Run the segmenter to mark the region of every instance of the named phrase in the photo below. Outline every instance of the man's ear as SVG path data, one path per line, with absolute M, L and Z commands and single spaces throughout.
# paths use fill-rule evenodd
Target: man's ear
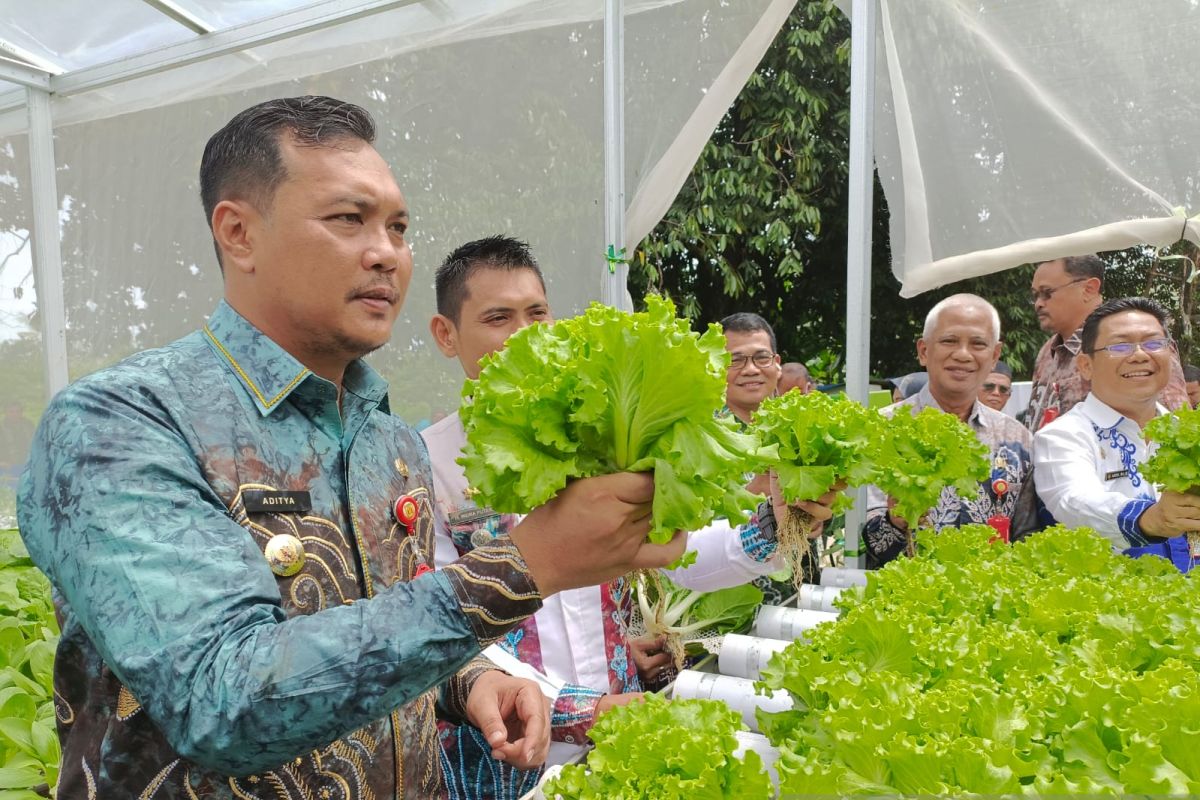
M 222 260 L 226 270 L 232 269 L 249 275 L 254 272 L 253 260 L 254 228 L 259 222 L 261 218 L 249 203 L 239 200 L 223 200 L 214 208 L 211 221 L 213 236 L 223 256 Z
M 1079 374 L 1086 380 L 1090 382 L 1092 378 L 1093 370 L 1092 356 L 1082 352 L 1076 355 L 1076 364 Z
M 923 338 L 917 340 L 916 346 L 919 363 L 923 366 L 927 366 L 927 346 Z
M 994 346 L 993 361 L 990 368 L 990 371 L 994 371 L 1000 359 L 1003 344 L 999 342 Z
M 441 314 L 435 314 L 430 322 L 430 331 L 439 350 L 448 358 L 454 358 L 458 356 L 457 345 L 457 330 L 453 322 L 447 317 Z

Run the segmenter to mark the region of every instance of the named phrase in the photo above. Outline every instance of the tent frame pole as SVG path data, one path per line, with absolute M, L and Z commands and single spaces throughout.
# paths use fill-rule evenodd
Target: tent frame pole
M 41 331 L 46 393 L 48 400 L 68 384 L 68 376 L 64 289 L 59 229 L 59 210 L 54 149 L 54 134 L 49 91 L 27 86 L 28 130 L 32 204 L 32 257 L 35 271 L 37 308 Z
M 604 169 L 605 244 L 611 249 L 602 277 L 601 302 L 630 313 L 633 309 L 627 288 L 628 266 L 624 261 L 625 236 L 624 113 L 624 0 L 605 0 L 604 31 Z
M 846 390 L 848 397 L 864 404 L 868 403 L 870 358 L 871 271 L 874 184 L 873 145 L 875 78 L 875 54 L 879 0 L 853 0 L 852 11 L 850 128 L 849 151 L 846 358 Z M 866 510 L 866 489 L 858 489 L 854 506 L 846 513 L 845 540 L 847 566 L 861 566 L 865 558 L 860 551 L 861 532 Z

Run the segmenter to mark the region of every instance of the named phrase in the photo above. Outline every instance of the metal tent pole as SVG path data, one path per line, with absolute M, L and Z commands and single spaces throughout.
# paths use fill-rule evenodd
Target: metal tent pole
M 603 274 L 601 289 L 601 302 L 626 311 L 632 311 L 627 285 L 628 266 L 624 262 L 625 230 L 624 121 L 624 53 L 623 0 L 605 0 L 604 35 L 604 127 L 605 149 L 604 169 L 605 175 L 605 242 L 608 247 L 608 265 Z
M 852 0 L 851 115 L 849 149 L 846 378 L 847 395 L 858 402 L 867 403 L 870 359 L 871 267 L 873 195 L 873 149 L 875 54 L 877 23 L 877 0 Z M 853 509 L 847 512 L 845 539 L 847 566 L 862 565 L 864 558 L 859 552 L 861 526 L 865 520 L 866 490 L 859 489 Z
M 26 87 L 29 122 L 29 145 L 33 216 L 32 253 L 35 271 L 38 315 L 40 319 L 47 397 L 51 397 L 68 384 L 68 371 L 65 326 L 65 306 L 59 231 L 59 206 L 56 180 L 53 131 L 49 92 L 35 87 Z

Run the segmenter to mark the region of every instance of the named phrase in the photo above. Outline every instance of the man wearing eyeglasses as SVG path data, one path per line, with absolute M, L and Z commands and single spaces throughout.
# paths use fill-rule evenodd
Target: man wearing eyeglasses
M 1003 412 L 1006 405 L 1011 395 L 1012 387 L 1012 370 L 1004 361 L 998 361 L 980 388 L 978 398 L 981 403 L 997 411 Z
M 1040 327 L 1052 335 L 1039 352 L 1034 365 L 1031 396 L 1024 418 L 1026 426 L 1033 432 L 1082 401 L 1091 387 L 1076 367 L 1076 358 L 1081 348 L 1082 327 L 1087 316 L 1101 304 L 1105 264 L 1097 255 L 1090 254 L 1063 258 L 1040 263 L 1033 276 L 1031 298 Z M 1167 408 L 1175 409 L 1188 402 L 1181 369 L 1176 355 L 1161 400 Z
M 781 359 L 776 350 L 777 344 L 773 328 L 762 316 L 748 312 L 738 312 L 725 317 L 719 322 L 726 336 L 726 347 L 731 359 L 727 370 L 726 409 L 744 425 L 749 425 L 754 414 L 764 400 L 778 393 L 782 372 Z M 811 529 L 809 556 L 804 561 L 804 582 L 816 582 L 819 577 L 819 555 L 815 541 L 824 532 L 824 523 L 831 515 L 829 508 L 837 494 L 831 491 L 814 503 L 801 503 L 797 505 L 809 512 L 816 520 Z M 779 604 L 792 595 L 794 586 L 790 581 L 775 581 L 767 574 L 754 579 L 754 585 L 763 591 L 765 604 Z M 752 492 L 770 496 L 771 490 L 768 474 L 757 474 L 749 480 L 747 488 Z
M 1111 542 L 1115 549 L 1134 555 L 1155 554 L 1169 558 L 1185 572 L 1200 553 L 1190 553 L 1183 533 L 1200 529 L 1200 497 L 1159 490 L 1140 475 L 1140 467 L 1154 450 L 1142 437 L 1142 429 L 1152 418 L 1168 412 L 1158 399 L 1168 381 L 1176 352 L 1167 332 L 1167 314 L 1161 306 L 1146 298 L 1124 298 L 1105 302 L 1089 315 L 1081 330 L 1081 352 L 1077 357 L 1078 369 L 1091 388 L 1083 401 L 1042 429 L 1034 437 L 1034 479 L 1039 496 L 1054 519 L 1065 525 L 1091 527 Z
M 730 412 L 745 424 L 749 424 L 752 416 L 765 398 L 775 395 L 782 374 L 781 359 L 776 352 L 775 336 L 769 324 L 759 315 L 747 312 L 739 312 L 725 317 L 720 323 L 724 331 L 731 360 L 727 375 L 726 404 Z

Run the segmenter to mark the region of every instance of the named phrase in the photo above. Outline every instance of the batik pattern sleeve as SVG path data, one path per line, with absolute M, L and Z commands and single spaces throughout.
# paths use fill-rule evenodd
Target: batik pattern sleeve
M 871 485 L 868 489 L 867 515 L 863 530 L 863 542 L 866 555 L 866 564 L 868 569 L 875 569 L 880 567 L 899 556 L 907 548 L 907 533 L 894 525 L 890 520 L 887 496 L 875 486 Z
M 466 720 L 466 704 L 478 678 L 487 672 L 500 670 L 497 665 L 484 656 L 480 656 L 473 659 L 452 676 L 442 688 L 439 706 L 445 719 L 456 724 Z
M 518 549 L 507 535 L 496 536 L 489 544 L 474 549 L 441 571 L 448 579 L 480 647 L 486 647 L 501 638 L 510 630 L 541 608 L 541 596 Z
M 445 681 L 479 651 L 479 636 L 447 577 L 436 573 L 378 589 L 373 598 L 335 604 L 315 615 L 286 616 L 277 581 L 258 546 L 200 472 L 191 418 L 183 418 L 150 394 L 87 378 L 60 393 L 45 414 L 20 494 L 21 530 L 32 558 L 60 591 L 73 636 L 83 629 L 107 664 L 180 755 L 221 773 L 239 775 L 269 769 L 391 712 Z M 224 425 L 229 414 L 214 406 L 211 425 Z M 313 483 L 314 503 L 324 501 L 325 491 Z
M 582 744 L 595 721 L 597 705 L 605 693 L 587 687 L 568 683 L 561 689 L 552 706 L 551 719 L 551 737 L 553 741 L 564 742 L 572 744 Z
M 1066 416 L 1043 428 L 1035 435 L 1033 444 L 1034 478 L 1038 495 L 1056 521 L 1070 527 L 1090 527 L 1110 541 L 1116 549 L 1123 550 L 1132 545 L 1143 545 L 1147 541 L 1140 528 L 1139 517 L 1154 501 L 1147 486 L 1147 496 L 1135 496 L 1110 489 L 1101 473 L 1103 466 L 1096 457 L 1108 444 L 1100 440 L 1088 419 Z

